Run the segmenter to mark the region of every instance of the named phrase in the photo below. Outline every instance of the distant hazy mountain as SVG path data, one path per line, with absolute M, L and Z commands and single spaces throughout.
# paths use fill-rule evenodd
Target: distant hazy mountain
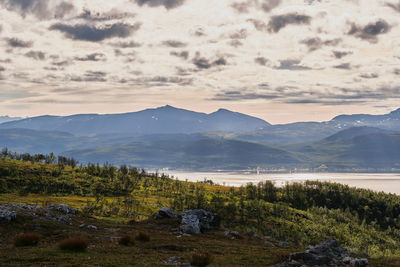
M 286 149 L 293 151 L 308 158 L 309 162 L 315 165 L 324 164 L 333 168 L 391 168 L 393 167 L 400 168 L 400 133 L 371 127 L 356 127 L 344 130 L 322 140 L 305 144 L 286 146 Z
M 136 142 L 124 144 L 104 146 L 97 148 L 69 151 L 62 154 L 73 157 L 84 163 L 91 162 L 98 162 L 102 163 L 107 162 L 114 164 L 131 164 L 137 166 L 152 168 L 176 168 L 198 170 L 222 170 L 245 169 L 249 167 L 266 166 L 285 166 L 300 164 L 300 160 L 287 151 L 266 146 L 254 143 L 232 140 L 218 139 L 202 139 L 193 141 L 185 141 L 171 140 L 147 142 Z
M 8 122 L 10 121 L 14 121 L 22 119 L 23 118 L 17 117 L 1 116 L 0 117 L 0 123 Z
M 166 106 L 154 109 L 148 109 L 137 112 L 121 114 L 109 114 L 105 115 L 93 114 L 81 114 L 69 116 L 43 116 L 30 118 L 1 124 L 0 129 L 13 128 L 21 128 L 50 131 L 60 131 L 67 132 L 78 135 L 96 135 L 116 133 L 130 133 L 147 134 L 170 133 L 182 133 L 180 134 L 221 131 L 230 132 L 260 131 L 271 124 L 260 119 L 243 114 L 222 109 L 210 114 L 200 113 L 176 108 L 169 106 Z
M 261 143 L 271 145 L 278 145 L 300 143 L 315 141 L 319 140 L 334 134 L 339 131 L 354 127 L 367 126 L 372 127 L 376 127 L 389 130 L 400 131 L 400 109 L 399 109 L 388 114 L 382 115 L 369 115 L 365 114 L 347 115 L 340 115 L 327 122 L 301 122 L 277 125 L 273 125 L 257 132 L 239 133 L 230 137 L 236 139 Z

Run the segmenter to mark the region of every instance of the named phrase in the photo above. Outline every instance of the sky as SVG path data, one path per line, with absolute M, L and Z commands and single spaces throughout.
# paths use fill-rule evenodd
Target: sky
M 46 114 L 65 115 L 80 113 L 116 113 L 129 112 L 166 105 L 209 113 L 221 107 L 259 117 L 271 123 L 284 123 L 298 121 L 327 121 L 337 115 L 358 113 L 383 114 L 400 107 L 400 0 L 158 0 L 117 0 L 109 1 L 85 0 L 0 0 L 0 115 L 21 116 L 34 116 Z

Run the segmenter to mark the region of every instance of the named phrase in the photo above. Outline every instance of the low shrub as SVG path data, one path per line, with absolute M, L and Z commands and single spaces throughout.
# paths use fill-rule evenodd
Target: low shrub
M 135 239 L 138 241 L 145 242 L 149 242 L 150 240 L 150 236 L 147 234 L 143 232 L 140 232 L 136 235 Z
M 41 238 L 41 236 L 37 233 L 26 233 L 18 235 L 14 239 L 14 246 L 18 247 L 27 246 L 36 246 L 39 242 Z
M 127 246 L 134 245 L 134 240 L 130 237 L 132 236 L 126 235 L 125 235 L 121 237 L 120 238 L 118 242 L 120 245 Z
M 74 238 L 69 238 L 61 241 L 58 245 L 58 246 L 61 250 L 65 250 L 78 252 L 82 252 L 86 251 L 88 244 L 88 240 L 84 238 L 78 237 L 72 237 Z
M 199 253 L 195 252 L 197 253 L 193 253 L 190 259 L 190 264 L 193 266 L 200 267 L 204 267 L 211 264 L 213 260 L 213 256 L 211 254 L 207 253 Z

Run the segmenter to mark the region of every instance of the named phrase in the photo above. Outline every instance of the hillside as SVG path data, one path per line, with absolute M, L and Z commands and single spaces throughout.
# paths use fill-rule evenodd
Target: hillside
M 291 151 L 296 152 L 303 155 L 307 155 L 313 164 L 324 164 L 329 167 L 336 168 L 400 168 L 400 133 L 369 127 L 354 127 L 340 132 L 331 136 L 316 142 L 304 144 L 288 146 L 286 148 Z
M 133 168 L 126 169 L 107 166 L 70 167 L 63 165 L 50 165 L 0 158 L 0 171 L 2 178 L 0 185 L 0 207 L 2 211 L 12 208 L 17 210 L 18 214 L 16 218 L 2 224 L 0 244 L 0 265 L 12 266 L 29 265 L 64 264 L 120 266 L 160 266 L 172 256 L 186 262 L 195 251 L 212 254 L 214 266 L 242 265 L 247 266 L 267 266 L 283 261 L 291 252 L 303 250 L 308 244 L 315 244 L 333 237 L 346 247 L 358 253 L 368 254 L 372 266 L 397 266 L 399 260 L 380 257 L 400 257 L 399 214 L 400 197 L 393 195 L 352 188 L 342 185 L 316 182 L 288 185 L 280 189 L 267 182 L 239 188 L 231 188 L 203 183 L 191 183 L 174 180 L 163 175 L 149 174 Z M 168 206 L 177 212 L 195 208 L 208 210 L 220 215 L 220 226 L 200 234 L 183 236 L 176 232 L 182 220 L 176 219 L 155 220 L 148 217 L 163 206 Z M 87 238 L 89 245 L 86 251 L 79 253 L 60 250 L 56 245 L 62 240 L 69 237 Z M 22 232 L 41 234 L 40 243 L 27 247 L 13 246 L 14 238 Z M 129 246 L 118 245 L 119 238 L 127 235 L 134 236 L 143 233 L 150 239 L 146 242 L 136 241 Z M 77 208 L 77 212 L 66 213 L 49 211 L 49 207 L 63 203 L 72 208 Z M 228 229 L 239 232 L 232 234 L 223 234 Z M 365 212 L 365 204 L 370 208 Z
M 64 155 L 75 158 L 84 163 L 91 162 L 108 162 L 112 164 L 128 164 L 150 168 L 173 168 L 199 170 L 218 170 L 222 169 L 229 170 L 261 166 L 294 165 L 302 163 L 301 161 L 291 154 L 283 150 L 254 143 L 232 140 L 204 138 L 203 139 L 193 140 L 174 139 L 145 142 L 136 142 L 123 144 L 103 146 L 98 148 L 68 151 L 63 153 Z

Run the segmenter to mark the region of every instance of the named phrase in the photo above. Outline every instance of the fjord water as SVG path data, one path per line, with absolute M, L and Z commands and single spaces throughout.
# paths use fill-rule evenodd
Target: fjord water
M 231 186 L 239 186 L 244 185 L 250 182 L 255 183 L 268 180 L 273 181 L 278 187 L 288 183 L 310 181 L 324 181 L 345 184 L 354 187 L 374 190 L 375 191 L 382 191 L 388 193 L 392 193 L 400 195 L 400 173 L 308 173 L 262 174 L 240 172 L 175 172 L 171 171 L 166 173 L 180 180 L 196 181 L 211 180 L 215 183 L 228 185 Z

